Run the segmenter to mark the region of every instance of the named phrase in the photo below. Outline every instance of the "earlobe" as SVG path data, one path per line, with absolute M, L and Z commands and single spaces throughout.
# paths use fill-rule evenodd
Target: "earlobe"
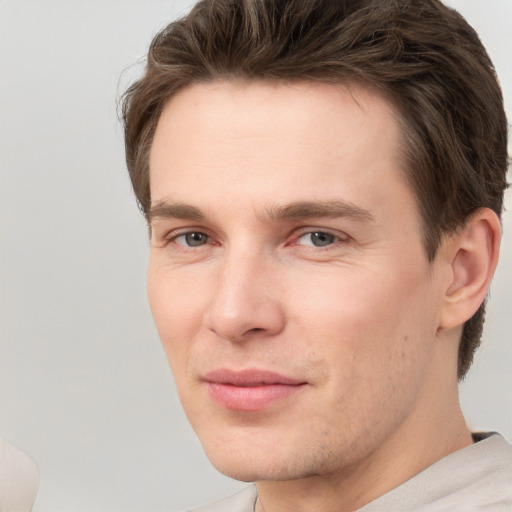
M 440 320 L 440 329 L 449 329 L 457 327 L 465 323 L 477 310 L 484 300 L 495 270 L 498 260 L 501 235 L 501 229 L 500 222 L 496 214 L 490 209 L 482 208 L 469 218 L 464 227 L 449 240 L 449 264 L 451 268 L 450 279 L 446 287 Z

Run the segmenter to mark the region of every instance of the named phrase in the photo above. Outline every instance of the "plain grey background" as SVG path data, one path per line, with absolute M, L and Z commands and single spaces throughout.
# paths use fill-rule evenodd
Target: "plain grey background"
M 26 450 L 38 461 L 42 480 L 34 512 L 175 511 L 218 498 L 244 486 L 219 475 L 207 462 L 182 413 L 146 301 L 145 271 L 148 248 L 144 223 L 136 208 L 124 166 L 121 129 L 116 117 L 116 97 L 140 71 L 140 62 L 154 33 L 190 7 L 191 1 L 135 0 L 0 0 L 0 434 Z M 468 379 L 462 386 L 462 403 L 472 428 L 498 430 L 512 440 L 512 272 L 512 216 L 506 212 L 502 259 L 492 290 L 484 342 Z M 478 30 L 493 59 L 503 87 L 510 119 L 512 110 L 512 0 L 455 0 L 449 3 L 457 7 Z M 512 209 L 511 191 L 507 193 L 508 210 Z

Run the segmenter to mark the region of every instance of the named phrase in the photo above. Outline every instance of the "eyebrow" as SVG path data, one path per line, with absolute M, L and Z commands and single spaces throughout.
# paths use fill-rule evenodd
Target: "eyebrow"
M 199 221 L 204 221 L 206 218 L 199 208 L 189 205 L 181 203 L 169 203 L 164 201 L 160 201 L 151 206 L 149 214 L 149 222 L 151 222 L 155 219 L 163 219 L 170 218 Z
M 367 210 L 359 207 L 349 202 L 336 199 L 337 200 L 317 201 L 298 201 L 286 205 L 270 207 L 266 212 L 266 216 L 271 220 L 297 220 L 311 218 L 335 218 L 346 217 L 362 221 L 374 221 L 374 216 Z M 152 206 L 149 215 L 149 220 L 171 218 L 198 221 L 206 221 L 206 215 L 198 208 L 194 206 L 182 203 L 171 203 L 164 201 L 159 201 Z
M 268 215 L 271 220 L 295 220 L 320 217 L 326 218 L 331 218 L 348 217 L 356 220 L 373 221 L 375 217 L 367 210 L 359 207 L 347 201 L 336 199 L 337 200 L 317 201 L 300 201 L 281 206 L 275 206 L 270 208 Z

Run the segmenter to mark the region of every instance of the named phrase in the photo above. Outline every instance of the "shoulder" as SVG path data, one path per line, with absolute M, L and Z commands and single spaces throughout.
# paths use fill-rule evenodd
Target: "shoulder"
M 251 486 L 241 491 L 234 495 L 211 504 L 210 504 L 189 510 L 188 512 L 253 512 L 255 503 L 257 496 L 256 485 L 251 485 Z
M 512 446 L 496 432 L 474 436 L 475 443 L 438 461 L 405 483 L 362 508 L 359 512 L 379 512 L 383 510 L 399 510 L 405 512 L 446 512 L 455 510 L 463 512 L 510 512 L 512 508 Z

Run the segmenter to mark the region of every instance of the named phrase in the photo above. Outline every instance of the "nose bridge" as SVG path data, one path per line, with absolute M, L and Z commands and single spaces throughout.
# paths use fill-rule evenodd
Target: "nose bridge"
M 283 318 L 281 309 L 275 293 L 271 286 L 272 275 L 271 262 L 265 255 L 263 250 L 259 250 L 240 244 L 226 249 L 224 257 L 219 266 L 216 285 L 210 305 L 208 322 L 211 330 L 221 337 L 234 341 L 242 340 L 257 332 L 268 335 L 274 334 L 282 328 Z

